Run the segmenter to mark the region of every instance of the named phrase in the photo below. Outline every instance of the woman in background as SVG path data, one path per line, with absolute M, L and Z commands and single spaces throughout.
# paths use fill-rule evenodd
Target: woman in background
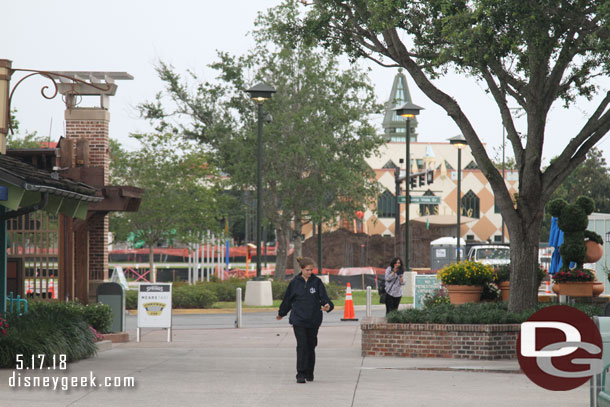
M 385 272 L 385 289 L 387 294 L 386 299 L 386 315 L 390 312 L 398 309 L 403 293 L 403 287 L 405 283 L 403 278 L 404 272 L 403 263 L 400 258 L 397 257 L 391 260 L 390 265 Z

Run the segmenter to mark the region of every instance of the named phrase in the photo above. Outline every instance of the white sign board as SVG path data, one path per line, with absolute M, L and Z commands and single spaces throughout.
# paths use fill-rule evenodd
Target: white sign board
M 438 258 L 442 258 L 446 257 L 446 249 L 436 249 L 436 257 Z
M 139 285 L 138 301 L 137 328 L 171 328 L 172 318 L 172 284 L 167 284 L 148 283 Z

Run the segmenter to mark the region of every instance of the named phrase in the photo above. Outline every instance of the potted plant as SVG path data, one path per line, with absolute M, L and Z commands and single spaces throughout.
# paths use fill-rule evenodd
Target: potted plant
M 494 270 L 494 282 L 498 287 L 501 291 L 501 297 L 502 301 L 508 301 L 510 292 L 510 272 L 511 268 L 510 264 L 508 265 L 502 265 L 498 267 Z M 537 286 L 539 286 L 546 276 L 547 274 L 546 270 L 542 266 L 538 265 L 537 282 Z
M 554 274 L 553 277 L 554 284 L 553 289 L 557 294 L 572 296 L 592 296 L 595 277 L 591 270 L 576 267 L 572 269 L 563 269 Z
M 508 301 L 509 297 L 510 289 L 510 263 L 505 265 L 501 265 L 494 270 L 494 282 L 498 287 L 501 291 L 501 297 L 502 301 Z
M 594 232 L 586 230 L 588 222 L 588 215 L 592 213 L 594 208 L 594 202 L 590 197 L 579 196 L 575 203 L 569 204 L 564 199 L 555 199 L 548 204 L 549 213 L 558 220 L 558 227 L 564 234 L 564 241 L 559 250 L 563 264 L 562 269 L 555 273 L 553 277 L 555 284 L 552 289 L 559 294 L 573 296 L 586 296 L 599 295 L 603 290 L 603 284 L 596 282 L 595 274 L 589 270 L 583 269 L 583 264 L 587 261 L 592 261 L 601 257 L 603 250 L 601 245 L 603 242 L 601 236 Z M 589 256 L 586 255 L 589 250 Z
M 461 304 L 469 302 L 479 302 L 484 285 L 493 281 L 493 270 L 491 266 L 471 261 L 465 261 L 458 263 L 454 263 L 445 267 L 438 273 L 437 277 L 447 289 L 449 293 L 449 297 L 452 304 Z

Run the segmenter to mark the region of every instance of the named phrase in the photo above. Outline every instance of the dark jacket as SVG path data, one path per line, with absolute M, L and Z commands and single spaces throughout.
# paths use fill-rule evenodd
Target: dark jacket
M 321 307 L 328 303 L 331 306 L 329 312 L 334 309 L 334 305 L 328 296 L 324 284 L 320 278 L 313 274 L 307 279 L 307 283 L 303 277 L 301 272 L 297 276 L 292 279 L 288 286 L 278 312 L 281 317 L 286 316 L 291 310 L 289 321 L 291 325 L 312 328 L 321 326 L 322 320 L 322 312 Z

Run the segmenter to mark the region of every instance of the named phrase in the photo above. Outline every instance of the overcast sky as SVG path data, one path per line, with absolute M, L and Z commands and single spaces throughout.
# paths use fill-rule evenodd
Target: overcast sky
M 139 118 L 135 105 L 150 99 L 163 87 L 153 68 L 159 60 L 171 63 L 179 73 L 190 69 L 201 74 L 207 79 L 213 79 L 212 73 L 206 66 L 216 60 L 216 49 L 239 55 L 251 48 L 254 40 L 246 34 L 251 31 L 257 13 L 278 4 L 281 0 L 243 0 L 215 1 L 106 0 L 102 2 L 76 0 L 20 0 L 3 3 L 3 35 L 0 41 L 0 58 L 13 60 L 13 68 L 65 71 L 124 71 L 134 76 L 134 81 L 118 81 L 117 95 L 110 99 L 110 135 L 133 149 L 135 144 L 129 141 L 129 133 L 150 130 L 148 124 Z M 490 96 L 485 94 L 482 86 L 469 78 L 451 75 L 437 82 L 443 90 L 456 98 L 493 156 L 492 148 L 501 146 L 502 128 L 495 104 Z M 17 88 L 13 101 L 22 130 L 35 131 L 56 141 L 64 132 L 64 107 L 60 97 L 48 101 L 40 95 L 40 88 L 48 83 L 36 76 L 25 81 Z M 565 145 L 578 131 L 600 98 L 590 102 L 583 100 L 568 110 L 555 105 L 549 118 L 544 155 L 546 160 L 560 153 Z M 425 108 L 418 119 L 420 141 L 443 141 L 459 133 L 457 127 L 442 110 L 425 97 L 408 77 L 413 102 Z M 372 63 L 362 62 L 363 67 L 371 67 L 370 75 L 380 102 L 387 101 L 396 69 L 382 68 Z M 609 136 L 598 144 L 609 162 Z M 610 87 L 610 79 L 605 78 L 600 82 L 604 94 Z M 518 118 L 517 129 L 525 133 L 525 121 Z M 16 73 L 12 80 L 14 85 L 22 75 Z M 382 116 L 374 124 L 380 128 Z M 508 146 L 506 155 L 512 155 Z

